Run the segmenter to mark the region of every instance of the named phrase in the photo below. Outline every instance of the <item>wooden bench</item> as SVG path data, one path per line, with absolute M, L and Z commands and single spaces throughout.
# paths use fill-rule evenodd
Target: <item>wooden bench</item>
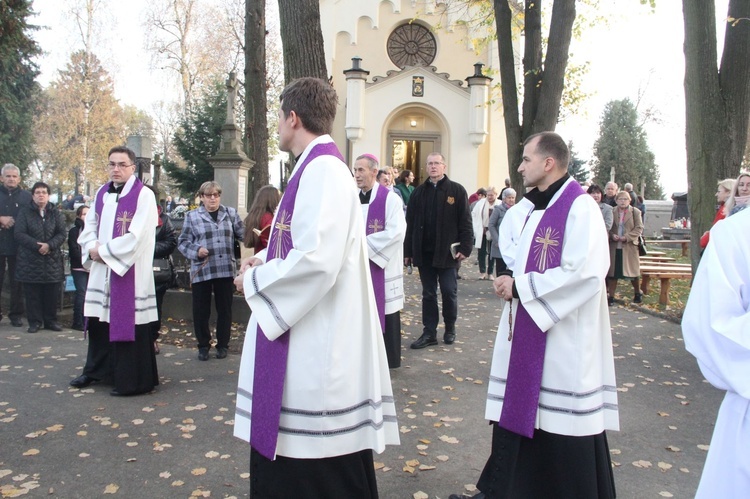
M 643 264 L 654 263 L 658 263 L 675 262 L 675 258 L 668 257 L 664 256 L 653 256 L 650 254 L 644 256 L 640 256 L 640 262 Z
M 653 245 L 677 244 L 681 245 L 682 252 L 682 256 L 684 257 L 688 256 L 689 249 L 690 245 L 690 240 L 681 240 L 659 239 L 646 240 L 646 245 L 648 249 Z M 653 253 L 650 250 L 649 253 Z
M 650 281 L 652 279 L 660 279 L 660 290 L 659 305 L 666 307 L 669 303 L 669 292 L 671 284 L 671 279 L 692 279 L 692 269 L 689 264 L 669 263 L 658 262 L 658 263 L 641 264 L 641 290 L 644 294 L 648 294 Z

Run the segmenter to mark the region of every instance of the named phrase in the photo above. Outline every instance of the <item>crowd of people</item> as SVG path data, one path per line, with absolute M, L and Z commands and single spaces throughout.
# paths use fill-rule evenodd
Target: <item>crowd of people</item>
M 480 280 L 490 280 L 500 309 L 484 415 L 491 422 L 490 455 L 477 481 L 478 497 L 616 497 L 606 431 L 620 429 L 609 311 L 619 280 L 631 280 L 635 303 L 641 303 L 639 255 L 646 206 L 630 184 L 583 187 L 568 174 L 569 150 L 563 138 L 549 131 L 527 137 L 519 170 L 525 190 L 520 202 L 508 179 L 500 192 L 492 185 L 468 195 L 464 187 L 447 176 L 447 157 L 435 150 L 426 156 L 423 182 L 416 186 L 414 172 L 381 165 L 375 153 L 361 154 L 348 166 L 330 135 L 338 99 L 332 87 L 320 79 L 299 78 L 283 89 L 279 112 L 279 147 L 297 158 L 284 194 L 271 185 L 258 190 L 244 222 L 235 208 L 222 203 L 222 186 L 211 180 L 200 185 L 198 208 L 187 212 L 179 235 L 167 214 L 177 208 L 170 197 L 164 203 L 135 176 L 135 153 L 126 147 L 112 147 L 107 158 L 110 180 L 98 189 L 89 206 L 75 206 L 75 223 L 68 231 L 61 212 L 49 201 L 50 186 L 38 181 L 29 192 L 20 188 L 18 167 L 4 165 L 0 193 L 0 283 L 8 265 L 11 325 L 19 327 L 25 311 L 29 332 L 61 329 L 56 313 L 63 273 L 62 246 L 67 241 L 75 291 L 73 329 L 88 331 L 87 357 L 82 373 L 69 383 L 76 388 L 107 382 L 114 397 L 149 393 L 160 383 L 156 358 L 164 295 L 174 280 L 170 256 L 177 249 L 190 263 L 194 329 L 199 361 L 208 361 L 212 345 L 218 360 L 228 356 L 234 290 L 242 294 L 252 312 L 243 343 L 233 434 L 249 443 L 252 497 L 378 497 L 373 454 L 400 442 L 390 370 L 400 368 L 404 269 L 417 268 L 422 289 L 421 335 L 409 347 L 417 350 L 437 345 L 441 314 L 444 345 L 457 339 L 459 265 L 477 248 Z M 699 494 L 744 490 L 747 479 L 722 480 L 721 469 L 734 468 L 740 477 L 748 468 L 735 462 L 745 448 L 734 436 L 748 433 L 736 414 L 747 410 L 746 379 L 729 368 L 747 373 L 747 347 L 741 331 L 746 326 L 748 245 L 742 211 L 750 199 L 750 175 L 743 173 L 736 181 L 721 181 L 716 195 L 720 204 L 707 253 L 695 279 L 705 281 L 686 308 L 686 343 L 709 381 L 728 392 L 720 413 L 712 447 Z M 211 296 L 217 312 L 215 340 L 210 327 Z M 239 243 L 254 251 L 241 260 Z M 714 312 L 729 322 L 713 321 Z

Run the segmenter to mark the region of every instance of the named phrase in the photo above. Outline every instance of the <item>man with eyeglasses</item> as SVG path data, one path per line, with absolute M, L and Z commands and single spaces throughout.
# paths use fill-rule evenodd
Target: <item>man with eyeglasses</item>
M 7 163 L 2 168 L 0 175 L 2 175 L 2 185 L 0 185 L 0 291 L 2 290 L 7 265 L 7 272 L 9 280 L 10 298 L 10 307 L 8 315 L 12 325 L 21 328 L 23 324 L 21 318 L 24 314 L 23 290 L 21 282 L 15 279 L 17 244 L 14 237 L 14 227 L 16 218 L 20 208 L 26 206 L 32 202 L 32 197 L 29 191 L 19 187 L 20 175 L 19 167 L 11 163 Z M 0 320 L 3 315 L 0 311 Z
M 213 293 L 217 313 L 216 334 L 216 359 L 223 359 L 227 357 L 232 316 L 233 282 L 236 270 L 234 251 L 234 240 L 242 241 L 244 237 L 244 225 L 235 208 L 221 205 L 221 187 L 216 181 L 209 181 L 202 184 L 198 192 L 202 205 L 197 209 L 187 213 L 178 242 L 178 249 L 191 263 L 191 274 L 194 331 L 198 345 L 198 359 L 206 362 L 209 358 L 211 335 L 209 324 L 211 309 L 211 297 Z
M 81 247 L 83 267 L 90 270 L 84 308 L 89 339 L 87 360 L 82 375 L 69 382 L 72 387 L 82 388 L 96 382 L 113 381 L 114 389 L 109 393 L 114 396 L 136 395 L 151 392 L 159 382 L 154 348 L 151 336 L 150 322 L 158 320 L 152 264 L 155 241 L 155 230 L 159 220 L 154 195 L 135 175 L 135 153 L 127 147 L 117 146 L 109 151 L 108 169 L 110 180 L 96 192 L 93 209 L 88 212 L 78 243 Z
M 471 254 L 473 243 L 473 231 L 467 193 L 463 186 L 449 179 L 445 174 L 447 167 L 442 153 L 434 152 L 427 156 L 427 171 L 429 179 L 414 190 L 411 196 L 406 214 L 407 226 L 404 247 L 404 264 L 418 266 L 422 289 L 422 312 L 423 334 L 409 346 L 413 349 L 420 349 L 438 344 L 437 335 L 439 316 L 437 297 L 438 283 L 442 296 L 442 311 L 445 327 L 443 338 L 444 344 L 451 345 L 455 341 L 456 335 L 455 325 L 458 313 L 457 290 L 457 270 L 461 261 Z

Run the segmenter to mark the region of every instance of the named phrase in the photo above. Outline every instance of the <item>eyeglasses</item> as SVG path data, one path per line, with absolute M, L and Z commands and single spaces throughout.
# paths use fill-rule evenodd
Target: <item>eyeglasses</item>
M 445 164 L 442 162 L 427 162 L 427 166 L 435 166 Z
M 205 193 L 201 196 L 208 198 L 219 198 L 221 197 L 221 193 L 215 193 L 207 194 Z
M 119 163 L 109 162 L 107 165 L 110 170 L 114 170 L 117 169 L 121 170 L 127 167 L 134 166 L 134 164 Z

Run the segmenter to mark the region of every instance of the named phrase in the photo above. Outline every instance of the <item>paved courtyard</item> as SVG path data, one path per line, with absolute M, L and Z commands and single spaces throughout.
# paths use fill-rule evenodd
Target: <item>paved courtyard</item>
M 67 383 L 80 372 L 86 356 L 86 343 L 76 331 L 26 333 L 24 328 L 12 328 L 6 318 L 0 324 L 0 492 L 3 497 L 34 497 L 87 498 L 113 495 L 126 498 L 185 497 L 247 497 L 249 493 L 249 447 L 232 436 L 235 393 L 240 357 L 232 353 L 227 359 L 198 362 L 191 341 L 182 346 L 165 344 L 158 359 L 161 384 L 153 394 L 131 398 L 111 397 L 107 386 L 93 385 L 83 390 L 71 389 Z M 450 493 L 471 491 L 489 452 L 490 429 L 483 417 L 489 365 L 499 314 L 499 304 L 489 282 L 471 279 L 477 268 L 465 264 L 459 284 L 460 309 L 456 343 L 413 352 L 407 345 L 421 334 L 418 274 L 405 276 L 408 300 L 403 315 L 403 367 L 391 372 L 401 431 L 401 445 L 375 456 L 380 493 L 383 498 L 447 498 Z M 685 351 L 678 325 L 622 306 L 611 308 L 622 431 L 608 433 L 618 496 L 624 498 L 694 497 L 722 393 L 705 383 L 693 358 Z M 171 324 L 174 335 L 191 326 Z

